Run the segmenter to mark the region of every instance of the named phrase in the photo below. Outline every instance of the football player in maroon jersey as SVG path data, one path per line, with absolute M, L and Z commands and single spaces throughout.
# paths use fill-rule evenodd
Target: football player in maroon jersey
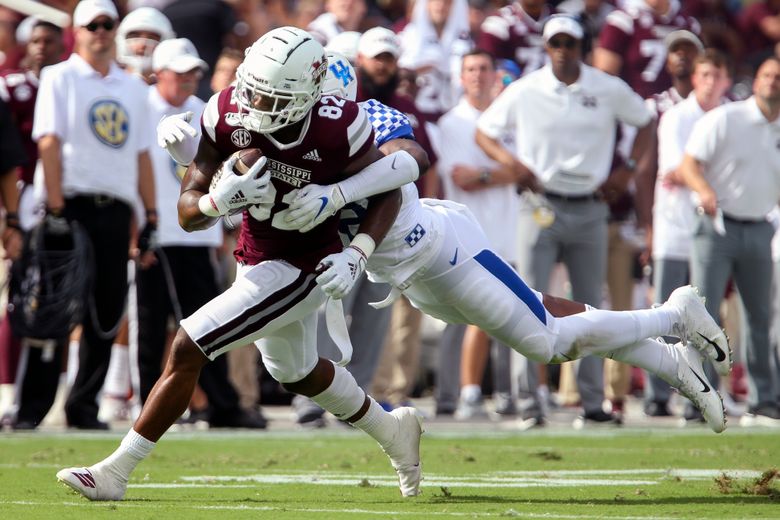
M 594 67 L 622 77 L 643 99 L 671 87 L 671 79 L 665 68 L 667 51 L 664 39 L 671 32 L 680 29 L 686 29 L 696 34 L 700 33 L 700 25 L 694 18 L 681 14 L 679 0 L 646 0 L 629 3 L 623 8 L 609 14 L 600 35 L 598 44 L 594 52 Z
M 522 74 L 526 74 L 543 66 L 547 60 L 542 39 L 542 30 L 545 20 L 554 13 L 544 0 L 518 0 L 513 3 L 502 8 L 496 13 L 486 18 L 481 27 L 482 31 L 478 43 L 478 47 L 487 51 L 497 59 L 512 59 L 521 67 Z
M 333 96 L 320 96 L 327 65 L 323 48 L 308 32 L 288 26 L 268 32 L 251 47 L 237 73 L 237 84 L 210 98 L 201 121 L 202 133 L 197 154 L 184 179 L 178 206 L 181 226 L 189 230 L 205 228 L 229 212 L 246 209 L 236 254 L 239 265 L 237 281 L 227 290 L 181 322 L 166 369 L 149 396 L 137 422 L 114 453 L 94 466 L 62 469 L 57 475 L 60 480 L 91 500 L 120 500 L 124 495 L 129 475 L 186 407 L 200 371 L 210 359 L 251 342 L 258 342 L 266 369 L 290 391 L 311 397 L 318 405 L 372 436 L 389 456 L 398 476 L 403 496 L 419 495 L 421 418 L 413 408 L 400 408 L 388 413 L 369 397 L 341 365 L 318 356 L 315 341 L 318 308 L 328 299 L 317 283 L 316 266 L 323 257 L 342 251 L 337 218 L 328 219 L 310 232 L 302 233 L 286 225 L 286 212 L 298 189 L 310 183 L 327 184 L 371 169 L 398 170 L 418 168 L 408 152 L 400 151 L 386 157 L 374 147 L 372 125 L 356 103 Z M 368 257 L 393 223 L 401 201 L 397 190 L 372 200 L 367 216 L 350 245 L 328 266 L 354 278 L 362 274 Z M 259 147 L 265 154 L 243 176 L 233 172 L 237 150 Z M 321 210 L 335 215 L 334 201 L 322 195 Z

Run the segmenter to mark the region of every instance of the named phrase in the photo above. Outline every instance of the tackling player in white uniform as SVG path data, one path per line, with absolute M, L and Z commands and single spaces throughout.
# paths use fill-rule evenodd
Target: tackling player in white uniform
M 390 297 L 379 305 L 387 305 L 402 292 L 419 309 L 446 322 L 474 324 L 529 358 L 542 363 L 559 363 L 590 355 L 608 357 L 647 369 L 662 378 L 691 400 L 702 412 L 715 433 L 725 430 L 725 417 L 721 398 L 708 381 L 701 366 L 701 353 L 712 359 L 720 374 L 728 374 L 731 364 L 730 351 L 726 337 L 709 315 L 693 288 L 686 286 L 675 291 L 664 305 L 654 309 L 631 311 L 603 311 L 581 304 L 539 293 L 529 288 L 507 263 L 490 250 L 487 239 L 467 207 L 452 202 L 418 198 L 416 188 L 411 183 L 402 186 L 403 201 L 397 219 L 383 240 L 369 257 L 349 246 L 339 253 L 329 255 L 320 262 L 325 271 L 316 280 L 334 299 L 346 295 L 365 268 L 371 280 L 388 282 L 395 287 Z M 361 190 L 371 193 L 369 181 L 386 187 L 392 184 L 385 172 L 363 172 L 350 178 L 351 184 L 338 183 L 326 186 L 309 185 L 300 190 L 287 215 L 287 225 L 308 231 L 350 202 L 357 200 Z M 673 346 L 651 338 L 676 334 L 684 341 Z M 375 128 L 383 122 L 381 113 L 370 118 Z M 349 84 L 340 89 L 340 95 L 350 96 Z

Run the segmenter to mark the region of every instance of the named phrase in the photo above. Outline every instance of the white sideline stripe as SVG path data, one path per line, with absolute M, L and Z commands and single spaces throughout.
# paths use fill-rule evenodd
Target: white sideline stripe
M 629 516 L 579 515 L 565 514 L 523 512 L 510 508 L 505 511 L 493 513 L 471 512 L 455 512 L 427 511 L 423 513 L 419 511 L 379 511 L 359 509 L 296 508 L 290 507 L 254 506 L 247 505 L 233 506 L 205 506 L 186 504 L 176 504 L 177 509 L 236 511 L 274 511 L 330 514 L 339 513 L 366 515 L 397 516 L 424 515 L 428 516 L 461 517 L 500 517 L 583 520 L 677 520 L 681 517 Z M 147 509 L 155 506 L 149 503 L 143 504 L 128 502 L 66 502 L 54 503 L 26 501 L 10 501 L 0 500 L 0 505 L 10 505 L 35 507 L 56 505 L 72 507 L 93 508 L 101 507 L 120 510 L 124 509 L 143 508 Z M 744 520 L 741 518 L 708 517 L 698 516 L 696 520 Z M 771 517 L 765 520 L 773 520 Z
M 673 477 L 677 476 L 692 479 L 703 479 L 714 478 L 725 473 L 729 476 L 736 478 L 756 478 L 762 475 L 761 471 L 738 469 L 678 469 L 669 468 L 665 469 L 619 469 L 611 470 L 607 469 L 599 470 L 569 470 L 547 471 L 543 470 L 535 471 L 500 471 L 495 474 L 511 476 L 543 476 L 547 475 L 560 477 L 564 476 L 611 475 L 649 475 L 658 474 Z
M 364 476 L 360 478 L 350 478 L 307 476 L 275 475 L 268 475 L 242 479 L 230 478 L 204 478 L 205 483 L 158 483 L 129 484 L 128 488 L 236 488 L 257 487 L 252 485 L 238 484 L 232 482 L 252 482 L 256 484 L 295 484 L 318 485 L 335 485 L 356 486 L 364 480 L 368 481 L 371 485 L 385 487 L 398 487 L 398 480 L 386 477 Z M 495 479 L 480 481 L 468 481 L 445 478 L 426 477 L 423 481 L 423 487 L 455 486 L 463 488 L 505 488 L 595 486 L 645 486 L 658 485 L 657 481 L 637 480 L 605 480 L 583 479 Z M 206 483 L 216 481 L 224 484 Z
M 511 471 L 461 476 L 452 476 L 427 474 L 424 481 L 424 486 L 456 486 L 474 488 L 517 488 L 549 486 L 553 487 L 582 486 L 648 486 L 658 484 L 660 478 L 678 477 L 690 480 L 707 480 L 715 478 L 725 473 L 733 478 L 758 478 L 762 472 L 752 470 L 732 469 L 721 470 L 711 469 L 676 469 L 664 468 L 654 469 L 638 468 L 631 470 L 571 470 L 549 471 Z M 397 480 L 388 474 L 376 475 L 357 474 L 292 472 L 271 474 L 181 476 L 180 481 L 203 484 L 252 482 L 262 484 L 288 484 L 292 483 L 324 485 L 355 485 L 365 479 L 372 484 L 380 486 L 397 486 Z M 644 479 L 625 479 L 626 476 L 644 476 Z M 165 488 L 166 483 L 145 485 Z M 647 476 L 658 476 L 657 480 L 647 480 Z M 592 478 L 598 476 L 607 478 Z

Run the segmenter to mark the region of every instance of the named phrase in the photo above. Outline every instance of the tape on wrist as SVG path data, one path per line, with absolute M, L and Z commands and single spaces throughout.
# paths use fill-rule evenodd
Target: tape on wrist
M 198 206 L 201 213 L 209 217 L 216 217 L 220 216 L 220 213 L 210 194 L 203 194 L 198 201 Z
M 363 255 L 367 260 L 374 251 L 375 249 L 375 242 L 371 236 L 367 234 L 363 233 L 359 233 L 351 242 L 349 246 L 355 249 Z

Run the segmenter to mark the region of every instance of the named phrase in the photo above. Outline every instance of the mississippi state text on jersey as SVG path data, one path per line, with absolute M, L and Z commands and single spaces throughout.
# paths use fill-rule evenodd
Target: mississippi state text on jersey
M 267 166 L 271 173 L 275 197 L 273 206 L 253 206 L 244 212 L 244 218 L 235 254 L 236 259 L 243 264 L 254 265 L 262 261 L 274 259 L 284 260 L 305 272 L 312 272 L 323 257 L 343 249 L 337 233 L 338 219 L 332 217 L 308 233 L 281 229 L 280 212 L 287 208 L 292 191 L 311 183 L 326 185 L 341 181 L 343 170 L 354 160 L 365 154 L 373 144 L 373 130 L 365 112 L 354 102 L 326 94 L 315 104 L 304 119 L 301 137 L 293 143 L 283 144 L 275 140 L 272 134 L 262 134 L 250 131 L 239 124 L 237 105 L 233 101 L 233 86 L 210 98 L 202 118 L 203 136 L 209 139 L 225 159 L 235 151 L 246 148 L 260 148 L 268 159 Z
M 608 15 L 600 36 L 598 46 L 620 55 L 622 59 L 622 68 L 620 76 L 641 96 L 646 99 L 670 87 L 672 81 L 665 68 L 667 51 L 663 40 L 672 31 L 683 29 L 699 34 L 701 26 L 694 18 L 680 14 L 679 3 L 671 1 L 669 12 L 663 16 L 656 14 L 642 2 L 628 3 L 624 10 L 616 10 Z

